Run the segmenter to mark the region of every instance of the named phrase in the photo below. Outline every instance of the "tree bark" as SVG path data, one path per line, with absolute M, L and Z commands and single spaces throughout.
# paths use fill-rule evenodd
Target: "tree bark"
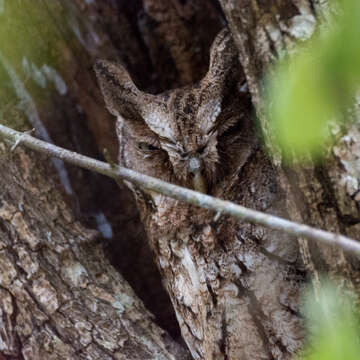
M 0 350 L 3 358 L 11 359 L 186 359 L 186 352 L 155 324 L 152 317 L 124 279 L 109 262 L 104 251 L 104 243 L 96 231 L 87 229 L 78 222 L 66 202 L 57 182 L 53 181 L 54 171 L 49 166 L 46 158 L 20 148 L 11 153 L 10 146 L 0 142 L 0 186 L 1 190 L 0 213 L 0 289 L 1 325 Z
M 54 161 L 57 173 L 50 169 L 45 158 L 17 148 L 12 154 L 8 146 L 0 144 L 0 230 L 1 238 L 0 267 L 0 301 L 1 319 L 0 356 L 11 359 L 101 359 L 185 359 L 188 353 L 155 324 L 165 327 L 177 341 L 179 333 L 172 306 L 162 287 L 134 201 L 125 186 L 118 188 L 111 180 Z M 239 61 L 244 71 L 253 104 L 260 118 L 262 130 L 271 136 L 262 101 L 262 78 L 276 59 L 293 50 L 296 42 L 310 37 L 322 12 L 325 1 L 250 1 L 220 0 L 223 13 L 217 1 L 197 0 L 72 1 L 62 0 L 34 2 L 30 0 L 12 0 L 0 12 L 0 33 L 6 31 L 7 45 L 0 49 L 0 81 L 7 86 L 0 86 L 1 121 L 19 130 L 35 128 L 37 136 L 61 146 L 101 159 L 103 148 L 107 148 L 114 159 L 118 156 L 114 121 L 105 109 L 92 69 L 96 57 L 123 62 L 141 90 L 155 93 L 195 82 L 207 72 L 209 47 L 216 34 L 227 21 L 239 52 Z M 248 206 L 286 216 L 298 221 L 360 239 L 360 214 L 359 179 L 360 137 L 359 122 L 353 122 L 338 135 L 339 141 L 329 152 L 323 164 L 288 169 L 282 166 L 281 158 L 276 151 L 271 163 L 258 147 L 239 180 L 244 189 L 238 193 L 238 201 Z M 304 281 L 303 264 L 317 286 L 321 286 L 321 275 L 327 274 L 333 277 L 344 276 L 346 284 L 358 291 L 360 269 L 358 259 L 337 249 L 299 239 L 300 257 L 297 245 L 289 245 L 293 240 L 262 228 L 243 225 L 240 234 L 255 247 L 260 238 L 278 242 L 278 252 L 291 263 L 290 277 L 286 278 L 283 261 L 264 252 L 251 270 L 248 280 L 255 282 L 257 274 L 278 274 L 275 284 L 290 293 L 294 281 L 294 294 L 283 299 L 286 310 L 297 324 L 298 292 Z M 237 346 L 244 344 L 230 336 L 230 332 L 244 334 L 249 327 L 260 329 L 254 336 L 250 335 L 245 353 L 256 355 L 267 349 L 262 359 L 287 358 L 290 354 L 261 312 L 246 320 L 247 327 L 226 328 L 237 315 L 226 313 L 220 323 L 208 322 L 205 308 L 188 322 L 186 337 L 193 336 L 194 342 L 189 346 L 219 351 L 218 359 L 235 359 Z M 230 286 L 211 289 L 214 297 L 220 289 L 224 308 L 229 300 L 243 301 L 245 307 L 261 297 L 260 291 L 267 289 L 267 284 L 252 286 L 259 292 L 249 293 L 248 281 L 235 285 L 247 293 L 239 298 Z M 222 248 L 209 255 L 212 264 L 226 274 L 231 263 L 229 256 L 223 269 L 219 264 L 218 254 L 240 254 L 235 242 L 223 241 Z M 155 316 L 154 320 L 121 275 L 110 265 L 109 257 Z M 199 327 L 213 333 L 215 337 L 199 341 L 192 333 Z M 167 284 L 174 306 L 181 295 L 173 292 L 177 278 Z M 99 238 L 89 227 L 99 229 L 103 239 Z M 259 333 L 262 340 L 261 350 L 256 349 Z M 273 298 L 269 297 L 267 312 L 271 312 Z M 171 279 L 164 269 L 160 267 L 164 278 Z M 192 255 L 202 260 L 195 247 Z M 21 17 L 20 24 L 9 21 Z M 64 191 L 54 179 L 60 179 Z M 185 277 L 186 286 L 191 287 L 189 279 Z M 212 343 L 220 336 L 224 341 Z M 186 319 L 188 309 L 182 309 Z M 281 322 L 276 329 L 283 329 Z
M 359 143 L 360 139 L 359 122 L 356 118 L 349 122 L 345 129 L 337 129 L 334 135 L 339 141 L 327 151 L 326 157 L 321 164 L 309 162 L 305 165 L 288 168 L 282 166 L 281 155 L 267 143 L 273 155 L 273 163 L 277 170 L 279 181 L 287 199 L 287 210 L 290 218 L 336 233 L 341 233 L 360 240 L 360 210 L 359 195 L 360 183 L 359 162 L 360 150 Z M 240 3 L 234 0 L 220 0 L 239 51 L 239 60 L 243 67 L 254 104 L 261 122 L 262 129 L 267 139 L 271 139 L 271 131 L 264 109 L 263 94 L 264 96 L 263 80 L 265 73 L 271 70 L 271 64 L 286 53 L 292 53 L 298 41 L 306 40 L 312 35 L 319 20 L 323 19 L 329 8 L 328 1 L 273 1 L 262 3 L 247 1 Z M 321 276 L 326 275 L 333 279 L 342 278 L 349 287 L 359 292 L 360 276 L 358 258 L 343 252 L 341 249 L 299 239 L 303 260 L 317 287 L 321 285 Z M 359 108 L 358 102 L 354 107 L 358 114 Z

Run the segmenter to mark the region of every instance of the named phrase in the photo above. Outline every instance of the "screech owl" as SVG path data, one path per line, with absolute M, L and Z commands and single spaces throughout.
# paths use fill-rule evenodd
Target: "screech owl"
M 297 245 L 278 232 L 249 224 L 239 223 L 228 217 L 215 218 L 211 212 L 132 186 L 155 258 L 172 301 L 182 333 L 194 359 L 226 359 L 230 360 L 267 359 L 288 359 L 301 345 L 303 333 L 298 311 L 298 296 L 304 280 L 304 275 Z M 210 51 L 209 70 L 203 79 L 194 85 L 156 95 L 147 94 L 137 88 L 122 65 L 102 60 L 96 63 L 95 69 L 108 110 L 117 117 L 117 132 L 120 144 L 119 159 L 120 165 L 157 178 L 263 211 L 268 211 L 279 215 L 283 214 L 284 200 L 277 189 L 274 171 L 258 143 L 252 119 L 252 106 L 249 94 L 239 86 L 244 79 L 230 32 L 225 28 L 215 39 Z

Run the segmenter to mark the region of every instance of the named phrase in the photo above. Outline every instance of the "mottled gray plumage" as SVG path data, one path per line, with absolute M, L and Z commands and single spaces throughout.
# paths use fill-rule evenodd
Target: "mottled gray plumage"
M 160 270 L 174 306 L 183 336 L 195 359 L 255 360 L 260 359 L 290 359 L 292 353 L 299 348 L 303 335 L 297 311 L 299 289 L 304 279 L 297 244 L 283 239 L 281 234 L 248 224 L 238 224 L 233 219 L 221 217 L 215 221 L 213 214 L 169 198 L 133 187 L 141 214 Z M 107 107 L 111 113 L 118 117 L 117 130 L 120 143 L 119 161 L 121 165 L 164 180 L 201 191 L 257 209 L 283 215 L 284 200 L 277 189 L 274 171 L 258 144 L 252 123 L 252 108 L 249 94 L 240 90 L 240 84 L 244 79 L 237 60 L 237 53 L 229 31 L 225 29 L 215 39 L 211 49 L 209 71 L 198 84 L 155 95 L 146 94 L 137 88 L 122 65 L 103 61 L 97 62 L 95 68 Z

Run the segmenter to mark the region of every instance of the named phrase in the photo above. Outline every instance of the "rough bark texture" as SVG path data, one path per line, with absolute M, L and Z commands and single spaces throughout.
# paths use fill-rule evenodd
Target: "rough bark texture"
M 58 188 L 59 184 L 51 180 L 55 172 L 49 168 L 47 159 L 19 148 L 11 153 L 10 146 L 0 142 L 0 186 L 1 190 L 0 211 L 0 323 L 1 327 L 0 344 L 1 354 L 7 359 L 164 359 L 183 359 L 186 355 L 185 351 L 154 323 L 152 317 L 124 279 L 109 262 L 104 253 L 104 242 L 96 231 L 86 229 L 75 219 Z
M 280 155 L 274 150 L 274 163 L 277 168 L 279 180 L 288 200 L 287 207 L 289 215 L 292 219 L 337 233 L 343 233 L 360 240 L 360 210 L 358 193 L 360 188 L 359 158 L 360 154 L 359 141 L 359 103 L 355 107 L 355 116 L 345 129 L 335 128 L 332 133 L 338 140 L 335 146 L 327 151 L 326 157 L 321 164 L 309 163 L 305 166 L 290 168 L 282 167 Z M 271 1 L 261 4 L 256 1 L 247 1 L 240 3 L 234 0 L 220 0 L 239 51 L 239 59 L 244 69 L 253 102 L 257 110 L 263 130 L 267 138 L 271 137 L 268 121 L 263 110 L 264 105 L 261 96 L 264 92 L 262 82 L 266 71 L 271 71 L 271 64 L 286 53 L 292 53 L 297 42 L 308 39 L 312 34 L 319 20 L 324 17 L 324 11 L 328 10 L 327 1 L 320 2 L 311 0 L 295 1 Z M 318 285 L 322 273 L 334 278 L 343 276 L 350 287 L 359 290 L 360 281 L 359 260 L 339 249 L 313 243 L 300 239 L 300 246 L 304 262 Z
M 186 354 L 158 327 L 121 276 L 117 274 L 108 261 L 109 256 L 147 306 L 156 316 L 156 321 L 178 339 L 179 331 L 171 304 L 163 289 L 131 193 L 124 187 L 119 188 L 110 180 L 54 161 L 64 191 L 60 193 L 58 183 L 51 180 L 57 176 L 45 166 L 46 159 L 18 149 L 12 154 L 5 145 L 0 145 L 0 312 L 1 318 L 0 357 L 12 359 L 49 359 L 116 358 L 121 359 L 186 358 Z M 263 74 L 271 69 L 271 63 L 286 52 L 292 52 L 296 41 L 309 38 L 321 14 L 324 1 L 254 1 L 220 0 L 223 13 L 217 1 L 199 0 L 106 0 L 88 1 L 55 0 L 51 1 L 13 0 L 0 7 L 0 29 L 6 32 L 7 41 L 0 51 L 0 82 L 1 122 L 23 131 L 35 126 L 37 136 L 65 147 L 100 159 L 105 146 L 115 159 L 118 150 L 114 120 L 106 111 L 91 68 L 96 58 L 122 61 L 141 90 L 155 93 L 193 83 L 201 78 L 207 70 L 209 47 L 216 34 L 225 23 L 224 14 L 232 32 L 253 102 L 265 133 L 269 132 L 261 101 Z M 186 229 L 180 225 L 172 231 L 182 231 L 182 239 L 189 238 L 188 244 L 164 244 L 159 227 L 150 240 L 173 305 L 177 310 L 183 334 L 193 352 L 194 358 L 215 359 L 287 359 L 299 345 L 302 336 L 297 314 L 299 290 L 304 280 L 303 263 L 311 276 L 321 285 L 321 274 L 344 275 L 350 287 L 359 288 L 359 261 L 339 250 L 300 240 L 301 261 L 296 243 L 277 233 L 247 224 L 235 225 L 231 219 L 220 219 L 220 225 L 208 214 L 187 207 L 185 213 L 201 226 Z M 239 177 L 236 201 L 247 206 L 271 212 L 359 239 L 359 196 L 360 120 L 355 117 L 353 123 L 337 133 L 338 144 L 329 150 L 327 161 L 320 165 L 309 165 L 305 168 L 284 169 L 277 154 L 272 166 L 261 149 L 256 147 Z M 189 234 L 207 230 L 208 244 L 198 242 Z M 77 221 L 97 229 L 106 240 L 101 240 Z M 237 229 L 239 241 L 227 233 Z M 191 278 L 193 264 L 200 278 Z M 179 223 L 178 211 L 168 215 Z M 110 251 L 104 251 L 103 242 L 108 241 Z M 19 17 L 24 19 L 18 23 L 12 21 Z

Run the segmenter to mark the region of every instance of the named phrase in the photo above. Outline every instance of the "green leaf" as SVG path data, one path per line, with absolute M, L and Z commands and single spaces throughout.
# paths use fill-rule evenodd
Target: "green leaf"
M 337 18 L 337 23 L 333 24 L 322 33 L 315 36 L 298 50 L 297 54 L 289 60 L 279 63 L 275 72 L 268 82 L 268 114 L 274 142 L 282 148 L 285 159 L 294 155 L 298 158 L 306 157 L 310 154 L 314 158 L 320 156 L 324 147 L 330 145 L 332 139 L 329 129 L 329 123 L 334 120 L 341 121 L 346 117 L 347 110 L 352 104 L 360 83 L 360 48 L 359 44 L 360 24 L 360 1 L 350 0 L 343 0 L 343 14 Z
M 337 112 L 337 105 L 333 98 L 325 76 L 319 63 L 319 56 L 308 52 L 304 52 L 291 63 L 284 63 L 279 69 L 276 80 L 272 80 L 272 84 L 270 88 L 270 93 L 272 96 L 272 103 L 271 124 L 276 141 L 282 147 L 285 156 L 294 154 L 300 156 L 309 152 L 316 155 L 321 152 L 321 146 L 328 137 L 327 126 L 329 119 L 334 118 Z
M 322 289 L 317 299 L 313 294 L 307 293 L 305 301 L 305 314 L 309 336 L 309 340 L 307 345 L 303 352 L 295 359 L 300 360 L 358 360 L 360 352 L 359 333 L 359 320 L 353 304 L 347 295 L 339 292 L 334 285 L 328 284 Z

